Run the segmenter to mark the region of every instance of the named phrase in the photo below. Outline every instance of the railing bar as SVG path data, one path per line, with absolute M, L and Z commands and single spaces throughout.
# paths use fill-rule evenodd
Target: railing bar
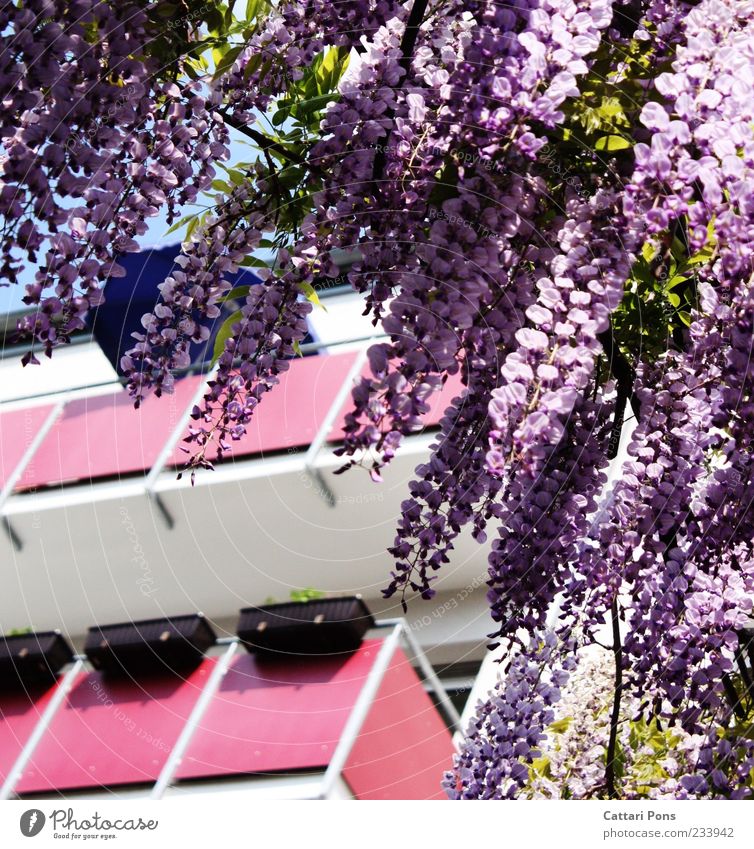
M 307 474 L 318 479 L 323 495 L 331 506 L 335 506 L 335 497 L 320 471 L 316 466 L 318 456 L 328 438 L 330 432 L 353 387 L 354 382 L 362 370 L 367 358 L 367 349 L 364 348 L 358 352 L 326 414 L 306 452 L 304 459 L 304 468 Z
M 201 380 L 196 390 L 183 412 L 178 418 L 176 424 L 162 448 L 150 470 L 146 476 L 145 487 L 149 496 L 153 495 L 154 484 L 164 468 L 169 458 L 176 447 L 189 422 L 193 408 L 201 399 L 207 391 L 205 383 Z
M 190 714 L 150 794 L 150 799 L 161 799 L 167 788 L 172 782 L 184 755 L 197 729 L 202 718 L 218 690 L 223 677 L 227 672 L 231 661 L 239 643 L 237 639 L 232 641 L 215 665 Z
M 0 492 L 0 511 L 1 511 L 27 467 L 29 463 L 57 420 L 65 405 L 65 401 L 61 399 L 56 403 L 35 435 Z
M 375 698 L 400 641 L 405 624 L 401 621 L 385 639 L 369 672 L 349 715 L 322 781 L 318 798 L 327 800 L 343 771 L 363 725 L 374 702 Z
M 462 723 L 460 714 L 451 700 L 441 680 L 437 675 L 433 667 L 408 625 L 406 625 L 403 632 L 404 638 L 418 662 L 426 680 L 432 688 L 456 731 L 463 732 Z
M 0 399 L 0 408 L 5 405 L 63 395 L 67 401 L 70 395 L 88 390 L 109 387 L 123 387 L 126 380 L 117 378 L 104 381 L 32 394 Z M 373 334 L 331 341 L 319 341 L 301 344 L 300 349 L 302 354 L 315 353 L 327 348 L 335 348 L 346 345 L 361 343 L 382 338 L 386 338 L 385 334 Z M 176 378 L 202 373 L 209 375 L 212 365 L 212 361 L 203 361 L 181 369 L 176 369 L 171 372 Z M 6 358 L 0 358 L 1 362 Z
M 78 656 L 73 665 L 58 683 L 56 692 L 50 700 L 42 715 L 36 724 L 33 731 L 13 765 L 9 771 L 5 782 L 0 790 L 0 801 L 9 799 L 42 738 L 71 689 L 75 680 L 83 667 L 83 659 Z

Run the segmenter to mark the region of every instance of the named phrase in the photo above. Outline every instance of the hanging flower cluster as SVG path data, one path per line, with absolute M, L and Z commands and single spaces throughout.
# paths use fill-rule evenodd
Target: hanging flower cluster
M 111 4 L 97 0 L 34 0 L 21 4 L 5 4 L 0 16 L 3 44 L 0 77 L 3 96 L 0 206 L 3 216 L 2 275 L 5 282 L 15 282 L 26 265 L 37 268 L 34 282 L 27 285 L 24 302 L 36 308 L 21 320 L 19 332 L 31 342 L 24 362 L 35 361 L 35 342 L 48 354 L 83 326 L 86 313 L 101 302 L 104 282 L 125 273 L 117 263 L 118 255 L 139 249 L 135 238 L 145 233 L 148 219 L 166 207 L 170 221 L 179 205 L 194 201 L 214 176 L 213 162 L 227 158 L 227 128 L 216 108 L 219 98 L 199 92 L 191 81 L 181 87 L 163 77 L 159 62 L 144 55 L 147 48 L 158 36 L 161 4 Z
M 533 633 L 531 643 L 513 659 L 499 690 L 486 702 L 481 704 L 476 717 L 471 723 L 464 748 L 457 760 L 455 771 L 445 776 L 446 788 L 451 798 L 491 799 L 515 798 L 530 781 L 530 764 L 541 755 L 541 745 L 547 738 L 547 729 L 555 719 L 554 705 L 560 701 L 562 690 L 576 664 L 572 649 L 564 652 L 569 643 L 550 631 Z
M 164 4 L 91 0 L 31 0 L 2 8 L 0 205 L 3 213 L 2 278 L 13 284 L 28 264 L 38 269 L 25 298 L 35 308 L 18 326 L 30 362 L 40 344 L 48 354 L 77 328 L 152 217 L 164 208 L 169 218 L 212 187 L 212 208 L 191 228 L 175 267 L 122 364 L 136 405 L 150 392 L 169 392 L 193 342 L 204 341 L 230 290 L 229 276 L 261 249 L 276 249 L 261 284 L 234 295 L 243 305 L 229 322 L 204 399 L 195 409 L 186 448 L 192 472 L 242 437 L 257 406 L 298 352 L 317 282 L 338 275 L 337 251 L 357 256 L 348 277 L 386 338 L 369 349 L 370 374 L 356 385 L 340 452 L 346 467 L 365 466 L 376 481 L 405 438 L 420 430 L 431 396 L 456 374 L 464 386 L 445 411 L 428 459 L 415 470 L 390 551 L 395 563 L 385 594 L 431 598 L 460 533 L 487 544 L 493 639 L 508 651 L 501 685 L 480 708 L 446 786 L 454 798 L 511 798 L 523 795 L 646 796 L 641 776 L 620 777 L 612 766 L 629 725 L 676 740 L 651 794 L 682 798 L 751 795 L 753 680 L 741 659 L 754 599 L 754 368 L 754 3 L 749 0 L 431 0 L 285 1 L 235 20 L 232 3 L 202 25 L 192 18 L 166 66 L 159 28 Z M 607 710 L 590 714 L 587 730 L 554 732 L 595 676 L 576 665 L 584 647 L 608 640 L 615 657 L 607 684 L 597 676 Z M 230 183 L 213 180 L 228 155 L 229 128 L 246 135 L 258 148 L 255 161 L 228 169 Z M 206 33 L 225 33 L 224 50 L 200 62 Z M 605 748 L 604 770 L 595 769 L 594 747 Z M 625 422 L 628 457 L 616 460 Z M 549 778 L 536 771 L 549 750 Z

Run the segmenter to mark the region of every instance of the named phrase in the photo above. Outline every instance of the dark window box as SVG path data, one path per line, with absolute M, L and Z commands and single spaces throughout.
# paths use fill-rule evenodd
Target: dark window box
M 114 675 L 126 675 L 136 678 L 144 675 L 186 671 L 199 665 L 205 653 L 216 641 L 216 635 L 202 614 L 190 615 L 98 626 L 89 629 L 84 649 L 87 657 L 95 669 Z
M 0 689 L 22 689 L 48 685 L 52 683 L 62 668 L 73 659 L 74 654 L 71 647 L 59 631 L 50 631 L 7 636 L 0 636 Z
M 261 655 L 326 655 L 353 652 L 360 646 L 365 634 L 374 624 L 373 617 L 360 597 L 343 597 L 330 599 L 318 599 L 302 602 L 291 602 L 246 608 L 240 611 L 240 619 L 237 634 L 249 652 Z

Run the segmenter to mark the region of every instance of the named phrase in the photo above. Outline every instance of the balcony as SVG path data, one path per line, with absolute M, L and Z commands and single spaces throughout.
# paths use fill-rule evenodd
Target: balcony
M 440 777 L 451 761 L 453 746 L 448 728 L 424 689 L 409 660 L 410 656 L 433 676 L 424 656 L 401 621 L 381 623 L 355 652 L 339 655 L 261 659 L 243 652 L 236 639 L 220 640 L 194 670 L 181 676 L 170 672 L 139 678 L 113 678 L 92 669 L 81 656 L 46 691 L 0 692 L 0 798 L 46 796 L 82 799 L 149 798 L 218 792 L 277 798 L 441 799 Z M 452 722 L 459 720 L 436 679 Z

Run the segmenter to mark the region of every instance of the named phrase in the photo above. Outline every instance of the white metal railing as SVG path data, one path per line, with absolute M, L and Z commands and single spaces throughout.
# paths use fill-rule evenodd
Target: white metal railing
M 359 375 L 367 359 L 367 348 L 362 348 L 358 353 L 332 403 L 311 442 L 304 458 L 304 472 L 315 479 L 318 485 L 317 491 L 332 508 L 336 505 L 335 496 L 317 466 L 317 459 L 339 414 L 345 403 L 354 381 Z
M 68 671 L 59 683 L 54 695 L 49 702 L 18 757 L 9 771 L 5 781 L 0 791 L 0 800 L 5 800 L 11 797 L 14 789 L 22 777 L 24 771 L 52 721 L 58 711 L 63 704 L 76 679 L 83 668 L 85 658 L 77 657 Z
M 124 381 L 121 377 L 112 379 L 57 389 L 51 389 L 41 392 L 4 398 L 0 398 L 0 413 L 4 407 L 27 401 L 44 401 L 45 399 L 66 400 L 79 397 L 88 391 L 108 388 L 119 389 L 124 388 Z M 352 345 L 376 341 L 388 337 L 382 333 L 374 333 L 330 341 L 323 340 L 300 344 L 301 355 L 305 356 L 327 350 Z M 212 368 L 212 361 L 203 361 L 181 369 L 177 369 L 172 372 L 176 378 L 187 376 L 201 374 L 208 376 Z
M 179 736 L 150 794 L 151 799 L 161 799 L 166 789 L 173 781 L 184 756 L 204 714 L 215 696 L 225 675 L 229 669 L 230 663 L 239 645 L 239 641 L 235 639 L 231 641 L 210 675 Z
M 22 542 L 17 534 L 4 510 L 6 502 L 11 497 L 16 486 L 33 457 L 63 410 L 65 400 L 59 400 L 51 410 L 6 481 L 0 493 L 0 521 L 15 549 L 19 551 L 22 547 Z

